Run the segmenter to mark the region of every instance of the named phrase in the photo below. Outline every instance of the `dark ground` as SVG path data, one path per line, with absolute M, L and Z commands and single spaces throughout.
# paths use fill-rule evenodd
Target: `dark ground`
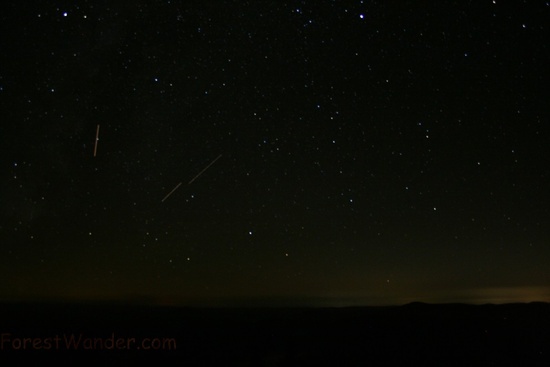
M 162 366 L 368 366 L 392 365 L 407 366 L 529 365 L 550 366 L 550 304 L 540 303 L 474 306 L 458 304 L 439 305 L 413 304 L 397 307 L 336 308 L 254 308 L 204 309 L 114 304 L 35 304 L 7 303 L 0 306 L 1 316 L 0 327 L 1 339 L 0 361 L 18 365 L 41 364 L 48 362 L 81 365 L 85 362 L 99 366 L 148 364 Z M 100 338 L 103 345 L 86 350 L 82 341 L 78 348 L 66 348 L 64 337 Z M 137 349 L 142 341 L 157 343 L 153 338 L 169 338 L 174 344 L 165 346 L 166 350 L 151 350 Z M 111 348 L 108 340 L 113 336 L 117 338 L 136 338 L 136 344 L 132 344 L 131 350 Z M 55 336 L 60 337 L 56 348 L 54 340 Z

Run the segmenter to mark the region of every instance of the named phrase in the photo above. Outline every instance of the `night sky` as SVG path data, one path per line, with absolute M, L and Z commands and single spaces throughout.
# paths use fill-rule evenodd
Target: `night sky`
M 0 31 L 0 299 L 145 300 L 167 304 L 227 305 L 237 303 L 336 305 L 402 304 L 410 301 L 486 303 L 550 301 L 550 254 L 549 1 L 213 1 L 135 1 L 2 1 Z

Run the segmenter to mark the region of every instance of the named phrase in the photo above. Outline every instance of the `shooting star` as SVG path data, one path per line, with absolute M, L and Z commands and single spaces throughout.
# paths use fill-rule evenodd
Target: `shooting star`
M 190 184 L 194 181 L 201 175 L 211 166 L 223 155 L 221 154 L 217 157 L 201 171 L 192 179 L 190 180 L 188 184 Z
M 99 132 L 100 126 L 98 123 L 96 131 L 96 136 L 94 148 L 94 157 L 96 157 L 97 151 L 98 142 L 99 138 Z
M 221 154 L 217 157 L 201 171 L 190 181 L 189 182 L 188 184 L 190 184 L 194 181 L 201 175 L 211 166 L 223 155 Z M 163 202 L 174 192 L 182 185 L 182 182 L 180 182 L 162 199 L 162 203 Z
M 162 203 L 163 202 L 176 190 L 182 185 L 182 182 L 179 182 L 166 196 L 162 199 Z

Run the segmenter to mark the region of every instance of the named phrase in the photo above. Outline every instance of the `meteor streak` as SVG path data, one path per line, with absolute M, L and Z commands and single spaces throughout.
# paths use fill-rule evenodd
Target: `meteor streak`
M 192 179 L 189 181 L 188 185 L 192 183 L 194 181 L 201 175 L 211 166 L 223 155 L 221 154 L 217 157 L 201 171 Z M 162 199 L 162 203 L 163 202 L 175 191 L 182 185 L 182 182 L 180 182 Z
M 99 138 L 99 132 L 100 126 L 98 123 L 96 131 L 96 135 L 94 149 L 94 154 L 93 152 L 94 157 L 96 157 L 97 151 L 98 142 Z
M 182 182 L 179 182 L 166 196 L 162 199 L 162 203 L 163 202 L 177 189 L 182 185 Z
M 223 155 L 221 154 L 217 157 L 201 171 L 192 179 L 190 180 L 188 184 L 190 184 L 194 181 L 201 175 L 211 166 Z

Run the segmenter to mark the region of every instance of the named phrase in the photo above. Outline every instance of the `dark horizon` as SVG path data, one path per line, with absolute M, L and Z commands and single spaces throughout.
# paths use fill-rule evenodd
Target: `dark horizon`
M 337 296 L 327 297 L 299 296 L 289 297 L 276 296 L 254 297 L 212 297 L 196 298 L 175 297 L 171 295 L 161 296 L 141 295 L 137 294 L 114 297 L 105 296 L 79 297 L 57 297 L 53 296 L 31 297 L 8 297 L 0 298 L 0 303 L 49 304 L 88 304 L 140 306 L 157 306 L 207 308 L 232 308 L 237 307 L 252 308 L 256 307 L 295 308 L 326 308 L 369 307 L 395 307 L 416 304 L 442 305 L 451 304 L 476 305 L 501 305 L 539 303 L 550 303 L 550 287 L 518 287 L 516 288 L 497 288 L 480 290 L 473 292 L 467 290 L 451 292 L 445 295 L 417 297 L 386 298 L 380 297 L 347 297 Z

